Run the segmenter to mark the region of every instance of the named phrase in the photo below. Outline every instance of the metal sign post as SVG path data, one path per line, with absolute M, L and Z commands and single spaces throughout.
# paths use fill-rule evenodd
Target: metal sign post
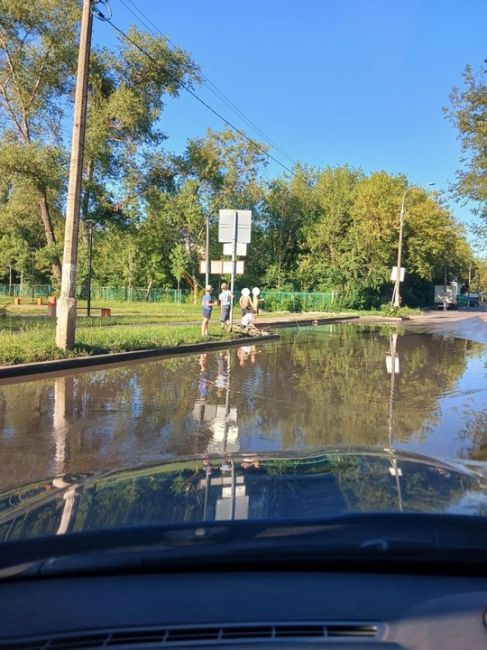
M 251 220 L 252 214 L 250 210 L 235 210 L 221 209 L 219 212 L 219 242 L 227 243 L 231 243 L 232 264 L 231 283 L 231 290 L 232 298 L 230 312 L 230 323 L 233 324 L 233 309 L 235 282 L 235 276 L 237 272 L 237 244 L 246 244 L 251 242 Z
M 234 292 L 235 278 L 237 270 L 237 257 L 236 253 L 237 249 L 238 218 L 238 211 L 235 211 L 234 222 L 233 240 L 232 261 L 231 287 L 230 289 L 232 297 L 231 301 L 230 312 L 230 330 L 233 326 L 233 314 L 234 296 Z

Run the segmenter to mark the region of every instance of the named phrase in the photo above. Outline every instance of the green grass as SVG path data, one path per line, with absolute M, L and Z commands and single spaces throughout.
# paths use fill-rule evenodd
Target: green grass
M 95 317 L 88 319 L 82 309 L 77 324 L 75 349 L 65 353 L 55 347 L 55 319 L 47 318 L 47 305 L 38 306 L 31 303 L 30 299 L 22 299 L 22 305 L 12 305 L 10 297 L 0 296 L 0 365 L 7 365 L 79 356 L 171 346 L 204 341 L 200 334 L 201 308 L 199 304 L 152 303 L 101 301 L 93 302 L 93 307 L 111 307 L 112 318 L 101 318 L 98 311 L 94 311 Z M 222 340 L 218 319 L 218 309 L 215 309 L 210 326 L 210 340 Z M 386 316 L 391 314 L 384 311 L 357 311 L 349 310 L 343 314 Z M 283 311 L 260 315 L 262 319 L 282 315 Z M 419 310 L 401 309 L 399 315 L 419 313 Z M 79 301 L 79 307 L 85 307 L 87 302 Z M 284 313 L 292 319 L 299 315 Z M 323 317 L 328 314 L 319 314 Z
M 100 317 L 99 307 L 109 307 L 112 311 L 111 322 L 128 323 L 167 322 L 171 321 L 198 322 L 201 317 L 201 304 L 156 303 L 134 302 L 102 301 L 93 301 L 92 306 L 92 317 Z M 47 304 L 39 306 L 32 303 L 31 298 L 21 298 L 21 305 L 13 305 L 13 299 L 5 296 L 0 296 L 0 307 L 5 307 L 8 316 L 42 316 L 47 317 Z M 78 300 L 79 317 L 86 317 L 86 301 Z
M 119 325 L 106 326 L 101 320 L 98 325 L 91 323 L 86 327 L 81 321 L 77 324 L 75 349 L 65 353 L 55 347 L 55 322 L 34 322 L 28 327 L 18 327 L 14 330 L 6 328 L 0 329 L 0 365 L 6 365 L 105 353 L 155 348 L 207 341 L 218 341 L 230 336 L 223 336 L 217 323 L 210 325 L 209 338 L 205 340 L 200 334 L 199 324 L 174 327 L 159 325 L 148 326 L 141 328 Z

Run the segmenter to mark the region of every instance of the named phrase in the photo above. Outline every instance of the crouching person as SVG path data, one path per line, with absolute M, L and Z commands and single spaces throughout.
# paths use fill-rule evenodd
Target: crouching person
M 247 334 L 251 335 L 255 335 L 260 334 L 260 330 L 256 327 L 255 322 L 255 313 L 249 312 L 242 317 L 241 322 L 241 327 L 243 331 Z

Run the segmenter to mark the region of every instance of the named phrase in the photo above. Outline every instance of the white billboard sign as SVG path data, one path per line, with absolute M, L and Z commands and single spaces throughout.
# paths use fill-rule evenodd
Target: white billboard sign
M 215 261 L 212 260 L 210 263 L 210 273 L 213 275 L 231 274 L 233 270 L 233 261 L 223 261 L 219 260 Z M 244 272 L 244 261 L 236 261 L 236 273 L 242 275 Z M 206 261 L 200 261 L 200 274 L 206 274 Z
M 237 242 L 236 247 L 236 255 L 242 257 L 247 255 L 247 243 L 241 243 Z M 233 255 L 233 242 L 228 243 L 223 243 L 223 255 Z
M 233 242 L 235 231 L 235 218 L 238 213 L 237 228 L 237 235 L 236 240 L 240 243 L 250 243 L 251 239 L 251 210 L 233 210 L 223 209 L 219 211 L 219 242 Z

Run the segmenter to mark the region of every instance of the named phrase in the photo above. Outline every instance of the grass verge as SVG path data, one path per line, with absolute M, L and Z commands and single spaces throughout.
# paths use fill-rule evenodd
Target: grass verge
M 47 305 L 39 306 L 30 303 L 18 305 L 4 303 L 4 308 L 0 314 L 0 366 L 80 356 L 181 345 L 187 343 L 196 343 L 204 341 L 200 334 L 201 306 L 191 304 L 94 302 L 94 307 L 109 306 L 112 310 L 112 318 L 78 318 L 75 349 L 66 353 L 55 347 L 55 319 L 47 318 Z M 223 336 L 218 325 L 218 310 L 215 308 L 209 331 L 209 340 L 222 340 Z M 359 311 L 350 310 L 339 315 L 367 315 L 384 316 L 391 315 L 383 310 Z M 393 313 L 401 316 L 420 312 L 405 308 Z M 284 312 L 262 313 L 261 320 L 280 315 Z M 291 319 L 307 317 L 307 313 L 297 314 L 283 313 Z M 338 314 L 320 314 L 320 317 L 333 316 Z M 79 301 L 79 307 L 85 307 L 86 303 Z
M 0 330 L 0 365 L 7 365 L 98 354 L 154 348 L 207 341 L 215 341 L 233 337 L 233 335 L 222 334 L 218 324 L 211 324 L 207 340 L 200 336 L 199 325 L 190 325 L 174 327 L 156 325 L 137 328 L 120 325 L 112 325 L 108 327 L 102 322 L 98 326 L 91 323 L 87 326 L 79 322 L 76 332 L 76 343 L 73 351 L 64 352 L 55 347 L 55 322 L 35 323 L 32 327 L 20 329 L 12 333 L 5 329 Z

